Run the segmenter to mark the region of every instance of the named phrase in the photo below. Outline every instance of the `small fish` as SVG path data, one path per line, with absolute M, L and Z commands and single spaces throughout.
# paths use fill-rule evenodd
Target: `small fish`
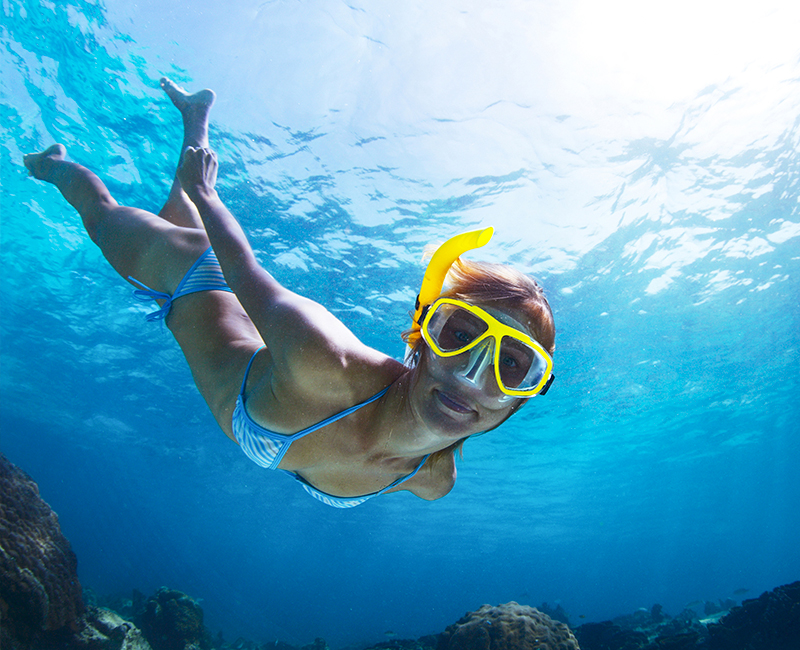
M 691 608 L 705 604 L 704 603 L 704 602 L 700 600 L 696 600 L 691 602 L 686 605 L 687 608 Z
M 734 590 L 733 594 L 739 596 L 743 595 L 749 592 L 751 590 L 747 588 L 740 588 L 735 590 Z
M 396 632 L 395 632 L 391 630 L 387 630 L 384 634 L 388 637 L 393 637 L 397 636 Z
M 580 616 L 579 614 L 579 618 L 584 619 L 586 618 L 586 615 L 581 614 Z

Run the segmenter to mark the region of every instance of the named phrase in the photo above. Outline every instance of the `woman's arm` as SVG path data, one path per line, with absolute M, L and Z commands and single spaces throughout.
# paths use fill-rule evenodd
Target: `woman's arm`
M 185 192 L 198 209 L 211 244 L 220 262 L 227 282 L 238 296 L 237 286 L 247 282 L 256 267 L 260 268 L 245 234 L 238 222 L 222 203 L 215 189 L 218 167 L 216 156 L 211 149 L 188 147 L 184 150 L 182 164 L 177 171 L 177 175 Z M 265 285 L 263 289 L 280 291 L 280 285 L 266 273 L 266 278 L 261 278 L 259 283 Z
M 277 367 L 290 372 L 296 379 L 305 383 L 319 377 L 319 372 L 325 373 L 343 365 L 345 351 L 366 348 L 345 325 L 322 306 L 285 288 L 260 266 L 242 228 L 220 199 L 215 189 L 218 168 L 215 154 L 211 150 L 186 147 L 183 162 L 177 173 L 184 190 L 198 209 L 213 249 L 218 258 L 226 280 L 271 351 Z

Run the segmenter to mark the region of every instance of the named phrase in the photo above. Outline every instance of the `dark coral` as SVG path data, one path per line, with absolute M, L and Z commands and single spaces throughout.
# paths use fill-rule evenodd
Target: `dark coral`
M 536 608 L 541 612 L 547 615 L 552 619 L 563 623 L 569 627 L 571 626 L 568 613 L 559 603 L 554 607 L 550 606 L 547 602 L 544 602 Z
M 414 639 L 392 639 L 387 641 L 383 641 L 363 649 L 364 650 L 436 650 L 438 641 L 438 635 L 429 635 Z
M 642 609 L 630 615 L 618 617 L 612 621 L 597 623 L 588 623 L 576 628 L 574 632 L 580 643 L 582 650 L 698 650 L 706 648 L 707 631 L 691 610 L 685 610 L 673 618 L 667 615 L 660 605 L 654 605 L 650 610 Z
M 199 604 L 184 593 L 163 587 L 147 600 L 144 611 L 135 621 L 154 650 L 193 650 L 198 649 L 206 650 L 212 647 L 212 642 L 208 631 L 203 624 L 203 611 Z
M 484 605 L 476 611 L 467 614 L 454 624 L 449 626 L 439 637 L 438 650 L 579 650 L 578 642 L 566 625 L 555 621 L 535 608 L 513 602 L 497 606 Z
M 764 593 L 757 599 L 744 601 L 740 607 L 735 607 L 716 624 L 698 620 L 692 610 L 685 610 L 673 618 L 666 616 L 661 609 L 646 611 L 602 623 L 588 623 L 574 630 L 583 650 L 800 650 L 800 581 Z
M 44 634 L 75 630 L 78 618 L 84 610 L 80 584 L 77 575 L 77 559 L 68 541 L 61 532 L 57 516 L 40 497 L 38 487 L 29 476 L 12 464 L 0 453 L 0 615 L 2 622 L 0 629 L 0 646 L 4 648 L 30 648 Z
M 643 632 L 636 630 L 626 629 L 610 621 L 596 623 L 587 623 L 582 625 L 575 630 L 575 634 L 584 650 L 641 650 L 648 642 L 648 636 Z
M 82 623 L 80 631 L 63 642 L 60 647 L 71 650 L 152 650 L 139 629 L 132 623 L 120 617 L 117 613 L 107 609 L 89 606 L 86 613 L 82 618 Z
M 709 650 L 797 650 L 800 646 L 800 580 L 764 593 L 757 599 L 745 600 L 740 607 L 736 607 L 718 623 L 709 626 Z

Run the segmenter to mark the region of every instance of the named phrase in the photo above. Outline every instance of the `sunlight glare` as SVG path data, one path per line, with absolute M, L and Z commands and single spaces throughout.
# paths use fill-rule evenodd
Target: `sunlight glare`
M 776 0 L 675 0 L 669 3 L 637 0 L 616 0 L 600 3 L 589 0 L 580 0 L 564 26 L 567 56 L 573 59 L 572 70 L 583 70 L 589 84 L 603 86 L 608 93 L 639 99 L 671 102 L 697 93 L 709 85 L 721 83 L 754 64 L 767 70 L 775 66 L 796 61 L 800 50 L 796 35 L 800 26 L 800 4 Z

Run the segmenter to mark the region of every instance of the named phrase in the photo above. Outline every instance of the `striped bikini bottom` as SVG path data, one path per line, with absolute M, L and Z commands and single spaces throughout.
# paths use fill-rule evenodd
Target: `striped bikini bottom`
M 129 276 L 129 280 L 141 288 L 133 291 L 134 295 L 138 300 L 147 301 L 160 299 L 166 302 L 157 310 L 147 314 L 145 318 L 149 322 L 164 320 L 168 314 L 173 303 L 176 299 L 189 294 L 202 291 L 217 290 L 232 292 L 226 283 L 219 262 L 213 250 L 210 246 L 198 259 L 182 279 L 173 295 L 151 289 L 139 281 Z

